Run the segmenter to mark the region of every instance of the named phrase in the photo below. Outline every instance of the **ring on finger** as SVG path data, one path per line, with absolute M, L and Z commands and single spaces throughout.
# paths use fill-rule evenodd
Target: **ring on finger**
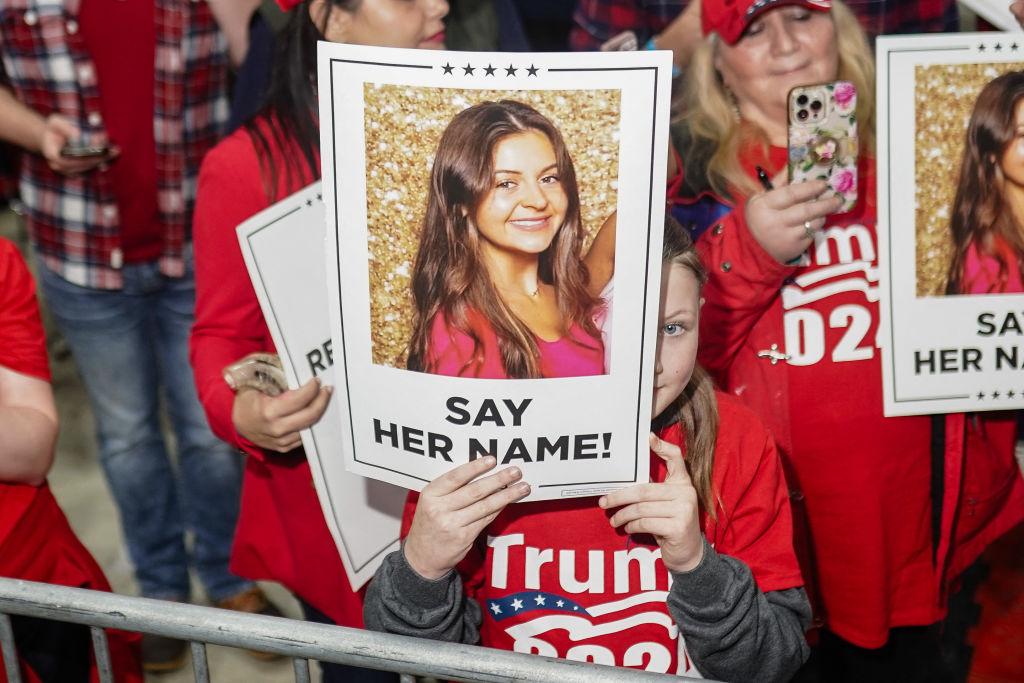
M 814 233 L 814 229 L 812 226 L 812 222 L 809 220 L 803 223 L 804 230 L 804 234 L 805 238 L 809 239 L 813 237 Z

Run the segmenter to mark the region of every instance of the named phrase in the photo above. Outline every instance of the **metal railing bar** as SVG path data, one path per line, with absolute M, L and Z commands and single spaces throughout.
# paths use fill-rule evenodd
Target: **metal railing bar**
M 292 660 L 293 664 L 293 670 L 296 683 L 310 683 L 310 675 L 309 660 L 302 658 L 295 658 Z
M 105 630 L 97 627 L 90 628 L 93 651 L 101 683 L 114 683 L 113 668 L 109 648 L 109 644 Z
M 2 654 L 6 674 L 8 683 L 21 683 L 20 668 L 15 644 L 12 624 L 10 618 L 7 614 L 0 613 L 0 654 Z
M 0 577 L 0 613 L 12 613 L 130 631 L 153 633 L 174 638 L 263 651 L 283 655 L 447 679 L 503 683 L 507 681 L 558 681 L 562 683 L 617 683 L 664 680 L 664 675 L 634 670 L 429 640 L 199 606 L 31 582 Z
M 191 649 L 194 679 L 198 683 L 210 683 L 210 677 L 206 646 L 204 642 L 191 641 L 190 645 Z

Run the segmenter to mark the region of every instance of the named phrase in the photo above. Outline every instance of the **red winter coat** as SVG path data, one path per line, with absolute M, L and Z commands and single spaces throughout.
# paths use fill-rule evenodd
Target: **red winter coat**
M 994 539 L 1024 518 L 1024 482 L 1014 458 L 1015 418 L 1009 413 L 936 417 L 924 416 L 883 418 L 880 356 L 875 344 L 878 325 L 877 216 L 874 161 L 862 159 L 859 206 L 849 214 L 831 216 L 809 251 L 809 263 L 793 266 L 777 263 L 748 232 L 742 209 L 729 212 L 701 236 L 697 246 L 711 277 L 703 293 L 700 360 L 725 390 L 734 393 L 755 410 L 772 429 L 786 463 L 797 526 L 808 525 L 796 538 L 810 594 L 817 599 L 818 616 L 838 635 L 859 646 L 873 648 L 885 644 L 891 627 L 929 624 L 943 617 L 950 582 Z M 775 148 L 762 164 L 772 175 L 785 164 L 785 149 Z M 933 450 L 936 458 L 936 485 L 932 484 Z M 941 447 L 930 448 L 931 438 L 941 437 Z

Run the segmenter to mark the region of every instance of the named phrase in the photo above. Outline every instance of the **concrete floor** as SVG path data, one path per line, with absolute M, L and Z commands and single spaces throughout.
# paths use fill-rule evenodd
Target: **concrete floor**
M 132 568 L 122 539 L 118 515 L 97 460 L 97 449 L 90 410 L 83 386 L 65 344 L 53 331 L 44 309 L 43 314 L 49 341 L 53 386 L 60 418 L 60 430 L 54 467 L 49 476 L 51 488 L 75 531 L 103 568 L 114 590 L 124 595 L 138 595 Z M 294 681 L 291 660 L 283 659 L 268 662 L 255 659 L 236 649 L 210 645 L 208 652 L 211 680 L 217 683 L 274 683 Z M 277 584 L 263 583 L 264 590 L 288 617 L 300 618 L 300 608 L 291 594 Z M 3 209 L 0 213 L 0 235 L 19 244 L 25 253 L 25 235 L 20 219 L 12 212 Z M 194 680 L 191 665 L 189 661 L 184 668 L 176 672 L 147 676 L 147 683 L 186 683 Z M 201 587 L 194 581 L 193 600 L 196 604 L 205 604 Z M 319 672 L 314 664 L 313 681 L 319 681 Z

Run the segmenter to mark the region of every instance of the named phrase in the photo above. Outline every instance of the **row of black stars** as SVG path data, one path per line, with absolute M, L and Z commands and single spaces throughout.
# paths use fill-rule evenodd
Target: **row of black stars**
M 447 63 L 442 66 L 443 74 L 450 75 L 454 75 L 454 69 L 461 69 L 464 75 L 473 75 L 477 69 L 482 69 L 485 76 L 494 76 L 497 71 L 504 70 L 506 76 L 511 77 L 516 76 L 517 72 L 525 69 L 527 72 L 527 76 L 537 76 L 539 69 L 532 64 L 528 67 L 522 67 L 516 68 L 511 64 L 503 69 L 489 64 L 485 67 L 473 67 L 468 63 L 463 67 L 458 67 Z
M 1019 48 L 1018 44 L 1014 42 L 1007 48 L 1015 53 Z M 993 47 L 994 51 L 999 52 L 1003 49 L 1002 43 L 996 43 Z M 982 43 L 978 45 L 978 50 L 983 53 L 986 49 L 986 45 Z
M 976 397 L 979 400 L 983 400 L 988 397 L 994 399 L 998 399 L 1004 397 L 1008 399 L 1012 399 L 1018 396 L 1024 397 L 1024 391 L 1020 392 L 1016 392 L 1012 389 L 1004 393 L 1000 393 L 997 389 L 989 394 L 979 391 Z

